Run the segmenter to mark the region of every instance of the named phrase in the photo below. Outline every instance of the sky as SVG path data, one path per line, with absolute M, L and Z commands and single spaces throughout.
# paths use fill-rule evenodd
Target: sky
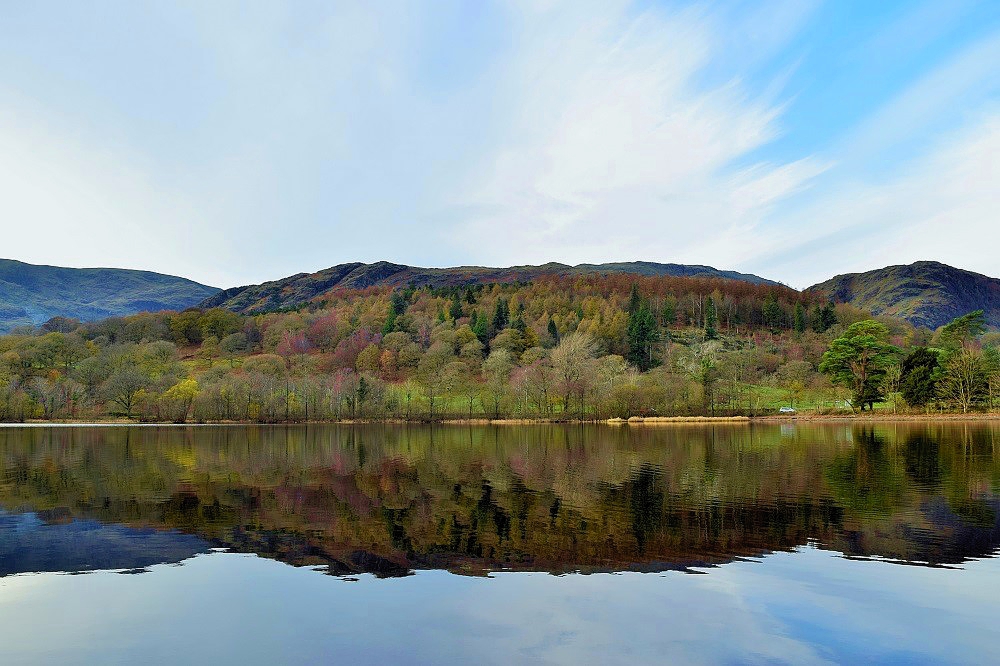
M 220 287 L 254 283 L 347 262 L 385 260 L 423 266 L 644 261 L 695 263 L 751 272 L 801 288 L 840 273 L 929 259 L 1000 277 L 1000 4 L 996 0 L 699 2 L 596 0 L 374 2 L 158 2 L 30 3 L 0 0 L 0 256 L 36 263 L 137 268 L 179 275 Z

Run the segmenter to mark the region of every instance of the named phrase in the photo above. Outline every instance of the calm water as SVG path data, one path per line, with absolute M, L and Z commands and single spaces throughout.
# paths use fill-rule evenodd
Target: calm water
M 996 425 L 694 426 L 648 429 L 589 426 L 481 427 L 335 427 L 0 428 L 0 663 L 703 663 L 1000 663 L 1000 429 Z

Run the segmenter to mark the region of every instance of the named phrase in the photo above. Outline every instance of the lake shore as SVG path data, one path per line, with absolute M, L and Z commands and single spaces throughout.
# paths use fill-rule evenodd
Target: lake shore
M 716 416 L 641 417 L 602 419 L 588 419 L 464 418 L 435 420 L 387 418 L 262 423 L 254 421 L 142 421 L 126 419 L 30 420 L 22 422 L 0 423 L 1 427 L 144 426 L 222 426 L 331 425 L 414 425 L 483 426 L 566 425 L 596 425 L 646 427 L 697 425 L 727 425 L 825 423 L 959 422 L 982 421 L 1000 421 L 1000 412 L 983 413 L 962 413 L 902 414 L 880 413 L 850 414 L 813 414 L 746 416 Z

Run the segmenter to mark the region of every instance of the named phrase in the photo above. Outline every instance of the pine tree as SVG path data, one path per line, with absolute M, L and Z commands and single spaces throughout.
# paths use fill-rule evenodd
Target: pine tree
M 638 290 L 637 284 L 633 283 L 631 287 L 628 308 L 629 315 L 636 315 L 642 304 L 642 299 Z
M 449 312 L 450 316 L 453 321 L 456 321 L 461 318 L 464 314 L 461 301 L 458 293 L 456 292 L 453 297 Z
M 627 360 L 642 371 L 646 371 L 655 365 L 655 360 L 653 356 L 653 346 L 659 338 L 656 320 L 651 311 L 647 302 L 642 300 L 635 313 L 630 315 L 627 331 Z
M 547 332 L 551 337 L 554 343 L 558 344 L 559 340 L 559 335 L 557 327 L 553 319 L 550 317 L 547 327 Z
M 395 310 L 391 307 L 385 323 L 382 329 L 382 334 L 387 335 L 395 331 L 396 327 L 397 317 Z
M 509 306 L 507 300 L 501 297 L 497 302 L 492 324 L 493 330 L 498 332 L 506 328 L 509 322 Z
M 486 344 L 489 338 L 488 331 L 488 321 L 486 315 L 481 315 L 476 311 L 474 310 L 470 324 L 473 331 L 481 343 Z
M 764 302 L 762 310 L 762 314 L 765 325 L 774 329 L 781 327 L 783 323 L 784 314 L 780 306 L 774 293 L 769 293 Z
M 806 320 L 805 309 L 801 302 L 797 302 L 794 311 L 794 324 L 793 326 L 796 333 L 801 334 L 805 332 L 806 326 Z
M 718 337 L 718 317 L 714 299 L 709 295 L 706 303 L 704 331 L 706 339 L 713 340 Z
M 818 333 L 826 332 L 830 328 L 836 323 L 836 315 L 833 303 L 829 302 L 822 307 L 816 304 L 811 319 L 811 324 L 814 331 Z

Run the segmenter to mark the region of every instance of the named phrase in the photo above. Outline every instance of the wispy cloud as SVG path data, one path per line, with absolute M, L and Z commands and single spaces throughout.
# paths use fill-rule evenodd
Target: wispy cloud
M 714 32 L 718 28 L 706 15 L 690 10 L 674 14 L 651 10 L 635 15 L 627 5 L 601 5 L 586 13 L 565 6 L 524 16 L 519 26 L 517 54 L 503 88 L 513 108 L 492 159 L 470 177 L 458 200 L 486 213 L 460 226 L 461 247 L 495 261 L 560 259 L 570 261 L 631 258 L 723 261 L 730 257 L 699 254 L 709 240 L 749 225 L 782 198 L 801 189 L 825 167 L 809 157 L 787 164 L 755 164 L 739 167 L 737 162 L 778 135 L 780 107 L 754 96 L 735 77 L 714 86 L 705 86 L 699 80 L 725 47 Z M 485 249 L 482 238 L 493 237 Z
M 552 0 L 544 3 L 342 3 L 312 7 L 277 2 L 240 8 L 198 3 L 154 7 L 124 4 L 96 12 L 68 5 L 56 16 L 43 6 L 21 5 L 0 27 L 0 215 L 4 228 L 4 254 L 25 260 L 73 265 L 123 265 L 179 273 L 224 286 L 267 279 L 345 261 L 382 259 L 429 265 L 637 259 L 702 263 L 753 271 L 802 287 L 836 272 L 919 258 L 937 258 L 987 272 L 999 273 L 986 244 L 967 241 L 990 234 L 995 216 L 999 34 L 987 26 L 949 51 L 940 42 L 975 16 L 975 3 L 952 12 L 934 4 L 877 19 L 844 54 L 823 61 L 856 69 L 893 58 L 902 39 L 932 45 L 943 54 L 932 62 L 881 67 L 877 83 L 893 75 L 897 93 L 885 101 L 874 88 L 862 104 L 851 104 L 851 122 L 830 118 L 812 128 L 788 117 L 803 105 L 827 109 L 822 68 L 814 72 L 807 36 L 822 13 L 842 6 L 808 2 L 698 4 Z M 849 74 L 837 75 L 838 91 L 856 101 Z M 945 219 L 953 233 L 934 236 Z

